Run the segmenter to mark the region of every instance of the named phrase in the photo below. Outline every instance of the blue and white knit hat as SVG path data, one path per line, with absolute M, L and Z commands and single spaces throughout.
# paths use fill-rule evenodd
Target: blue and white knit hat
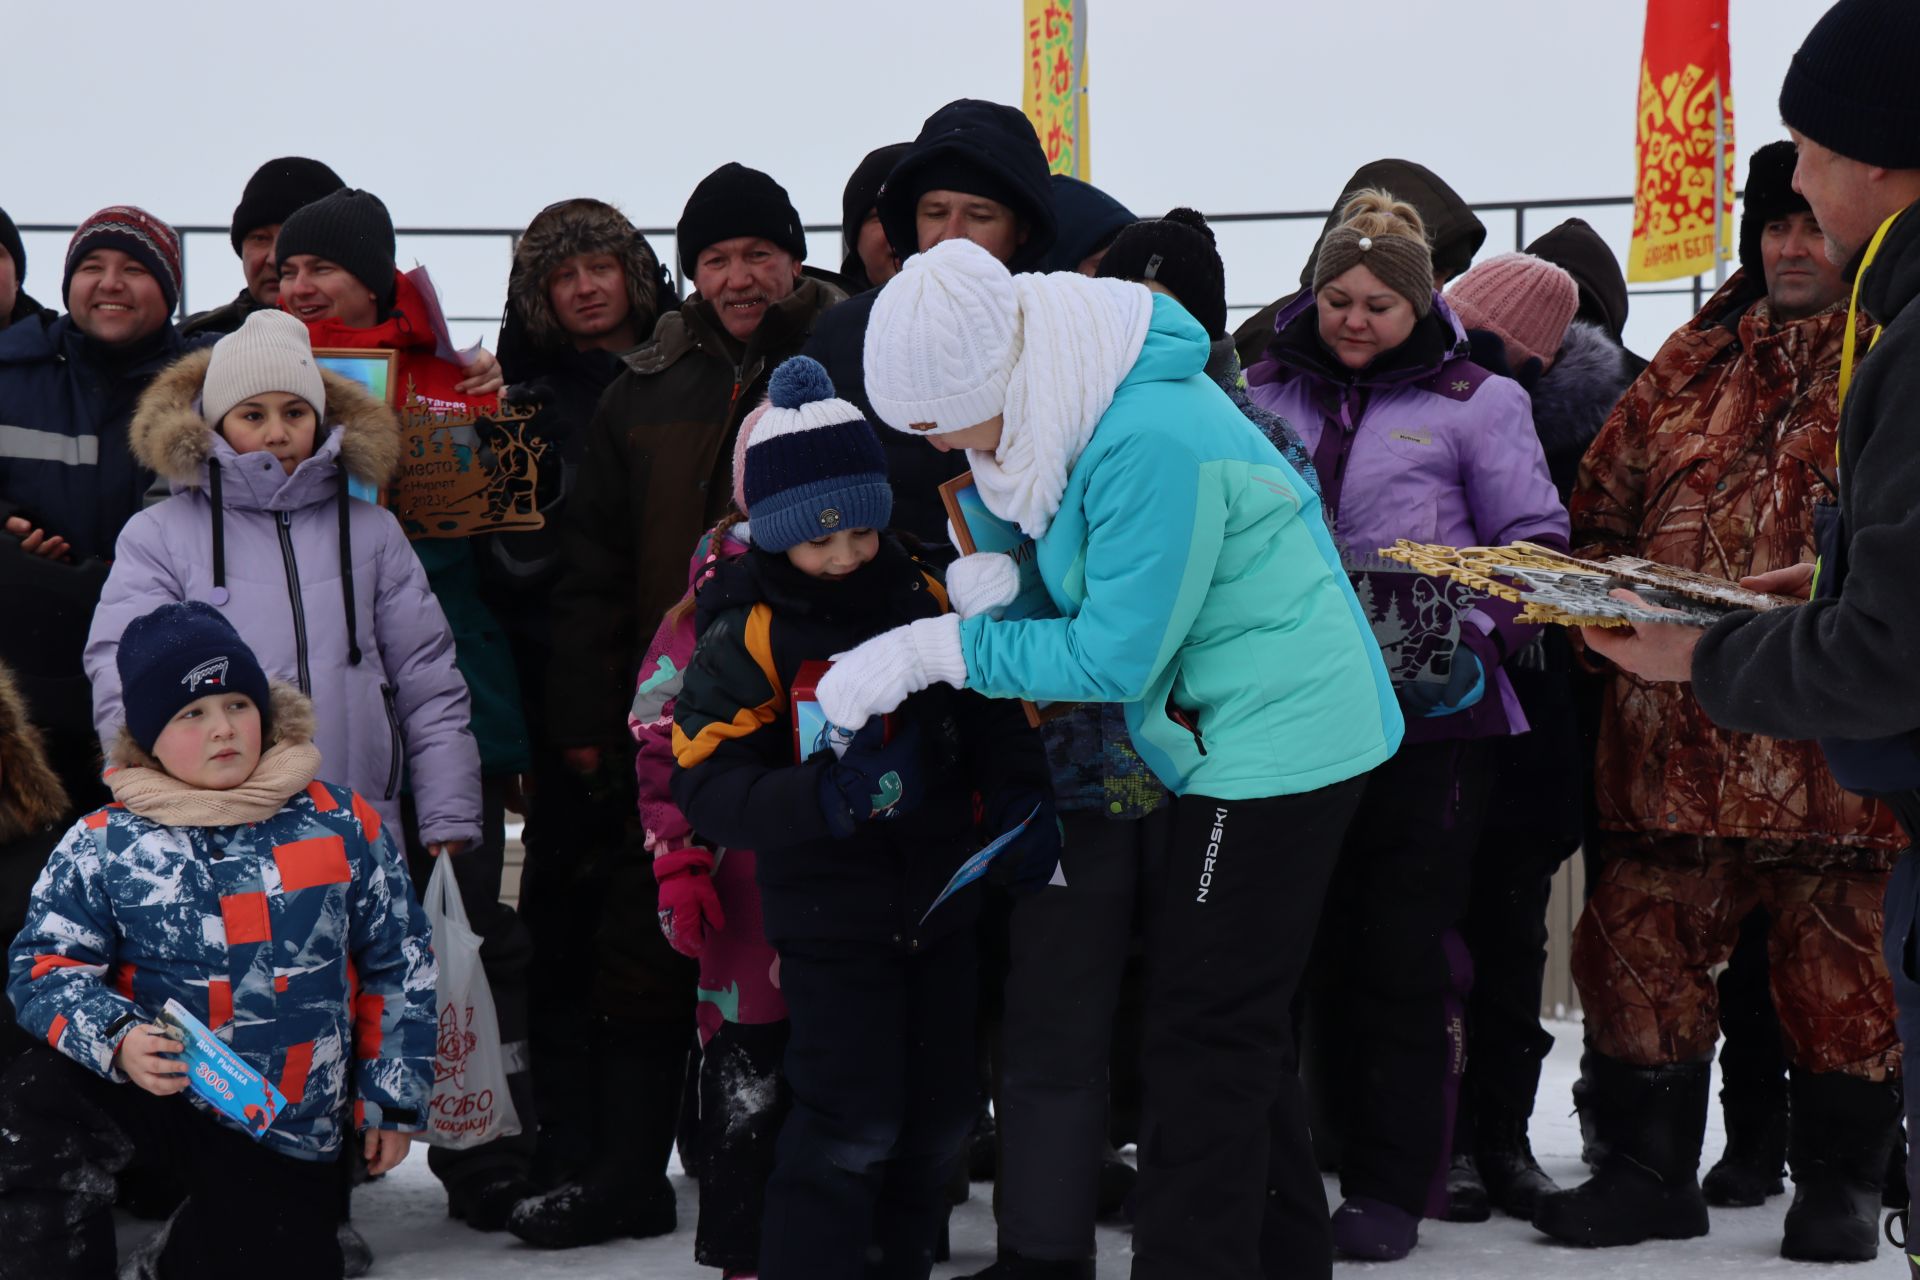
M 776 552 L 847 529 L 884 529 L 891 519 L 892 497 L 884 453 L 875 431 L 854 405 L 837 398 L 826 370 L 810 357 L 798 356 L 778 365 L 769 381 L 769 404 L 754 428 L 745 459 L 744 493 L 752 515 L 754 543 L 761 549 Z

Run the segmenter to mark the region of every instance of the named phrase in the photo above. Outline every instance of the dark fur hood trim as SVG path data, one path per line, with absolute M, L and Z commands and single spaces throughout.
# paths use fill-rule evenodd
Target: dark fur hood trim
M 548 275 L 570 257 L 583 254 L 610 253 L 622 263 L 630 307 L 630 323 L 637 336 L 650 333 L 659 314 L 658 293 L 661 276 L 660 262 L 647 239 L 613 206 L 591 198 L 576 198 L 553 204 L 536 216 L 517 244 L 509 279 L 509 305 L 523 319 L 530 342 L 539 347 L 562 345 L 568 338 L 553 313 L 545 285 Z
M 198 487 L 203 467 L 212 455 L 216 433 L 203 418 L 198 403 L 213 353 L 209 347 L 189 354 L 165 369 L 143 393 L 129 427 L 129 445 L 138 462 L 167 480 L 187 487 Z M 340 449 L 341 464 L 349 474 L 374 486 L 384 486 L 397 470 L 400 459 L 399 426 L 393 411 L 358 383 L 323 368 L 321 374 L 326 396 L 327 431 L 338 425 L 343 431 Z
M 281 743 L 310 743 L 314 732 L 315 717 L 311 701 L 295 687 L 274 680 L 270 685 L 272 731 L 262 750 Z M 142 767 L 160 769 L 159 762 L 135 741 L 127 727 L 122 725 L 107 756 L 107 763 L 114 768 Z
M 60 780 L 48 761 L 44 739 L 36 726 L 30 722 L 26 701 L 11 672 L 0 664 L 0 846 L 62 819 L 71 804 Z
M 1556 362 L 1531 388 L 1533 420 L 1544 450 L 1549 457 L 1583 454 L 1631 381 L 1624 350 L 1603 328 L 1590 322 L 1577 320 L 1569 326 Z

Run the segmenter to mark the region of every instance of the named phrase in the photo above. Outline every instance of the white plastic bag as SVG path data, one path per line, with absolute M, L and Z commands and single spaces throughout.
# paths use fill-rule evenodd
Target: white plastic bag
M 425 902 L 438 969 L 437 998 L 438 1026 L 437 1051 L 426 1141 L 448 1150 L 470 1148 L 497 1137 L 520 1133 L 521 1126 L 510 1097 L 495 1008 L 480 959 L 480 937 L 471 929 L 451 863 L 456 855 L 444 852 L 437 860 L 427 888 Z

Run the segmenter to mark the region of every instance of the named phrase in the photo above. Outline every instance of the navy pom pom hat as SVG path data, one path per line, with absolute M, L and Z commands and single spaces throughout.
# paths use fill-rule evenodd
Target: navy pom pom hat
M 128 729 L 141 748 L 149 751 L 167 724 L 182 708 L 202 697 L 227 691 L 245 694 L 253 701 L 261 714 L 263 743 L 270 732 L 270 699 L 268 681 L 254 654 L 224 615 L 208 603 L 192 601 L 164 605 L 128 624 L 120 640 L 116 656 Z
M 743 492 L 751 513 L 755 546 L 775 553 L 846 529 L 884 529 L 891 519 L 892 499 L 884 453 L 874 429 L 853 405 L 837 397 L 827 372 L 816 360 L 800 355 L 778 365 L 769 381 L 769 403 L 755 426 L 745 459 Z

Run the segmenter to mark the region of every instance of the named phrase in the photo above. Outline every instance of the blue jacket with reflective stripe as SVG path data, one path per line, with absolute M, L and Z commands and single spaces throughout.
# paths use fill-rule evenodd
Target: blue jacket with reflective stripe
M 127 440 L 128 424 L 140 394 L 162 369 L 201 341 L 183 338 L 171 324 L 121 358 L 90 340 L 64 315 L 49 321 L 44 313 L 0 330 L 0 517 L 18 512 L 70 543 L 77 558 L 109 558 L 122 525 L 140 509 L 153 475 L 134 461 Z

